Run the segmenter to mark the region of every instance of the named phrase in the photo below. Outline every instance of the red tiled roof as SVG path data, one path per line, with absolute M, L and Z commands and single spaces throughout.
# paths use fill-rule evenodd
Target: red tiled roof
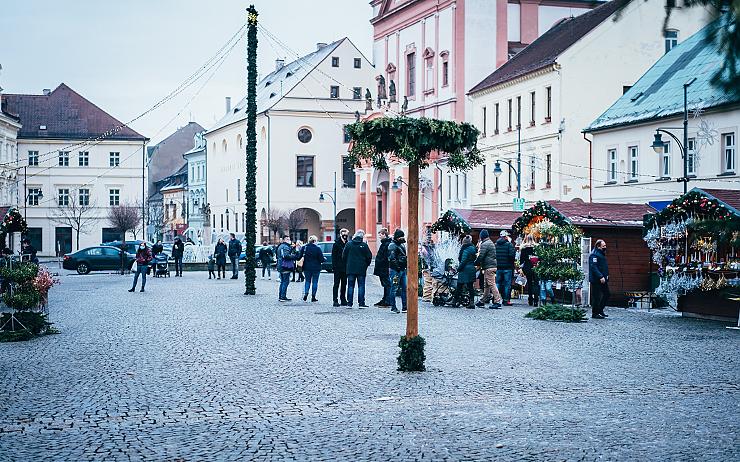
M 471 89 L 468 94 L 476 93 L 554 64 L 560 55 L 584 36 L 632 0 L 611 0 L 590 11 L 575 17 L 567 18 L 557 24 Z
M 649 205 L 645 204 L 611 203 L 603 203 L 585 202 L 579 199 L 576 199 L 569 202 L 555 201 L 548 201 L 548 203 L 575 225 L 580 226 L 606 226 L 629 227 L 642 227 L 644 215 L 655 213 L 655 209 Z
M 105 139 L 145 141 L 147 138 L 131 129 L 70 88 L 63 83 L 47 95 L 4 94 L 2 99 L 3 105 L 2 110 L 19 118 L 22 125 L 18 135 L 18 139 L 69 139 L 80 140 L 100 137 L 110 131 L 122 127 L 114 133 L 109 135 Z M 42 125 L 47 128 L 41 130 Z
M 483 210 L 461 209 L 455 209 L 456 213 L 466 220 L 471 227 L 477 229 L 510 229 L 515 220 L 521 216 L 521 213 L 507 210 Z
M 711 189 L 700 188 L 701 190 L 712 196 L 717 199 L 734 208 L 735 210 L 740 212 L 740 190 Z

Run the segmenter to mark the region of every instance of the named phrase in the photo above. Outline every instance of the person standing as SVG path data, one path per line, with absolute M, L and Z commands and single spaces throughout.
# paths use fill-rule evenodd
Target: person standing
M 594 249 L 589 257 L 589 282 L 591 283 L 592 303 L 592 318 L 601 319 L 608 317 L 603 311 L 608 302 L 610 295 L 610 291 L 608 286 L 609 274 L 608 264 L 606 256 L 606 252 L 607 246 L 604 240 L 598 239 Z
M 271 281 L 271 269 L 272 261 L 274 254 L 272 247 L 265 241 L 259 251 L 259 259 L 261 263 L 262 267 L 262 279 L 266 278 L 265 277 L 265 272 L 267 272 L 268 277 Z
M 511 300 L 511 288 L 513 277 L 513 273 L 515 266 L 515 261 L 516 251 L 513 245 L 509 240 L 509 233 L 504 229 L 495 244 L 496 252 L 497 269 L 496 274 L 496 284 L 503 301 L 503 306 L 512 306 Z
M 22 246 L 21 253 L 23 261 L 29 261 L 38 265 L 39 261 L 37 257 L 37 250 L 31 243 L 29 239 L 24 239 L 22 242 Z
M 241 256 L 242 248 L 241 242 L 237 240 L 234 233 L 230 233 L 230 239 L 228 245 L 228 255 L 231 263 L 232 269 L 232 275 L 231 279 L 238 279 L 238 265 L 240 254 Z
M 340 230 L 339 238 L 334 243 L 332 247 L 332 268 L 334 281 L 333 286 L 333 306 L 336 307 L 343 306 L 347 305 L 346 295 L 347 283 L 347 279 L 346 262 L 344 258 L 343 252 L 348 240 L 349 231 L 345 228 Z
M 217 279 L 225 278 L 225 271 L 227 250 L 227 246 L 224 242 L 220 237 L 215 247 L 214 253 L 216 257 Z
M 303 265 L 303 261 L 299 256 L 299 259 L 295 261 L 295 266 L 292 277 L 292 282 L 304 282 Z M 293 251 L 296 255 L 300 255 L 304 244 L 300 239 L 295 244 Z M 298 274 L 298 278 L 296 281 L 296 274 Z
M 295 267 L 295 263 L 296 257 L 291 246 L 291 240 L 289 236 L 283 236 L 282 241 L 278 247 L 276 252 L 277 258 L 277 270 L 280 276 L 279 295 L 279 301 L 283 302 L 292 300 L 287 297 L 287 291 L 291 275 Z
M 303 259 L 303 271 L 305 278 L 305 283 L 304 287 L 303 300 L 306 301 L 308 297 L 309 286 L 311 289 L 311 302 L 317 302 L 316 295 L 318 287 L 318 282 L 321 270 L 322 264 L 325 260 L 323 253 L 316 243 L 318 239 L 314 234 L 308 238 L 308 244 L 304 245 L 301 249 L 299 260 Z
M 407 312 L 407 254 L 405 244 L 405 235 L 402 230 L 398 229 L 394 231 L 392 243 L 388 247 L 388 261 L 390 272 L 391 285 L 388 297 L 391 307 L 391 311 L 395 313 L 399 313 L 396 303 L 396 295 L 400 287 L 401 293 L 402 307 L 401 312 Z
M 462 241 L 462 245 L 458 257 L 458 265 L 456 299 L 456 307 L 462 303 L 462 294 L 465 289 L 468 293 L 469 299 L 466 308 L 475 309 L 475 294 L 473 286 L 476 278 L 475 259 L 476 261 L 476 248 L 472 243 L 472 237 L 469 235 L 465 235 Z
M 376 255 L 373 274 L 378 276 L 380 283 L 383 288 L 383 296 L 381 300 L 375 304 L 375 306 L 382 307 L 392 306 L 391 299 L 391 280 L 389 274 L 389 246 L 392 241 L 386 228 L 382 228 L 378 234 L 381 243 Z
M 182 269 L 184 250 L 184 244 L 180 238 L 181 237 L 177 237 L 173 243 L 172 254 L 175 264 L 175 277 L 182 277 Z
M 163 252 L 164 249 L 161 240 L 157 240 L 155 244 L 153 245 L 151 250 L 152 250 L 153 257 L 155 257 L 159 254 Z
M 207 264 L 209 275 L 209 279 L 216 279 L 216 275 L 214 271 L 215 269 L 215 257 L 212 253 L 209 257 Z
M 151 261 L 153 257 L 151 251 L 147 246 L 146 242 L 142 242 L 137 250 L 136 257 L 137 268 L 133 282 L 133 285 L 129 292 L 133 292 L 135 291 L 139 276 L 141 275 L 142 281 L 140 292 L 145 292 L 146 275 Z
M 497 262 L 496 257 L 496 247 L 489 237 L 490 236 L 488 230 L 484 229 L 480 231 L 479 253 L 475 265 L 480 267 L 483 275 L 483 285 L 484 289 L 483 296 L 475 306 L 484 307 L 491 300 L 490 309 L 497 309 L 501 308 L 502 298 L 496 285 Z
M 358 304 L 359 308 L 366 308 L 365 297 L 365 284 L 366 272 L 368 267 L 372 261 L 372 254 L 368 246 L 364 241 L 365 232 L 360 229 L 355 232 L 352 240 L 347 243 L 343 251 L 343 258 L 346 262 L 346 268 L 348 285 L 347 294 L 347 307 L 351 308 L 353 304 L 355 280 L 357 282 L 358 292 Z
M 527 234 L 522 244 L 520 252 L 520 265 L 523 275 L 527 278 L 528 300 L 528 305 L 538 307 L 539 291 L 539 282 L 534 271 L 535 268 L 539 260 L 535 253 L 536 243 L 532 234 Z

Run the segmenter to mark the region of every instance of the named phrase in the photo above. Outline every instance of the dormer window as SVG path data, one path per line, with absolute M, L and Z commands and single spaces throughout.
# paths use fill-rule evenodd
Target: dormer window
M 293 72 L 290 72 L 290 71 L 286 74 L 286 78 L 289 77 L 293 76 Z
M 272 92 L 274 93 L 271 93 L 269 97 L 272 98 L 276 96 L 276 93 Z
M 267 81 L 264 85 L 264 87 L 266 87 L 270 86 L 272 82 L 271 81 Z

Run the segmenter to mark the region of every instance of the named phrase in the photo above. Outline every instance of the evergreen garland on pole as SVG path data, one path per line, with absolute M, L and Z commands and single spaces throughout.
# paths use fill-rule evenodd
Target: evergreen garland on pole
M 256 126 L 257 109 L 256 102 L 257 68 L 257 23 L 258 13 L 251 4 L 247 11 L 248 15 L 247 48 L 247 124 L 245 200 L 246 204 L 245 253 L 245 295 L 256 295 L 255 281 L 256 277 L 254 256 L 256 241 L 256 168 L 257 149 Z

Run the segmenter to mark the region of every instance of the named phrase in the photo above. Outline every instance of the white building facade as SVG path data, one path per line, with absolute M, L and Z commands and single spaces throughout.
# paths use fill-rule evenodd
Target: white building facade
M 185 235 L 197 243 L 202 242 L 205 235 L 204 227 L 206 224 L 207 202 L 207 194 L 206 147 L 207 145 L 204 133 L 197 133 L 194 137 L 194 148 L 182 155 L 187 162 L 188 179 L 187 192 L 187 204 L 189 208 L 187 216 L 187 221 L 188 229 Z
M 4 95 L 5 107 L 8 112 L 19 118 L 22 125 L 17 140 L 19 174 L 17 178 L 19 194 L 19 207 L 26 216 L 29 230 L 28 237 L 41 256 L 55 256 L 120 238 L 108 221 L 109 208 L 123 204 L 127 204 L 143 207 L 144 187 L 144 149 L 148 139 L 127 127 L 64 84 L 60 84 L 54 91 L 45 90 L 42 95 Z M 63 217 L 72 215 L 75 208 L 87 209 L 81 214 L 87 223 L 80 232 L 78 247 L 76 226 Z
M 2 88 L 0 88 L 0 207 L 10 207 L 18 204 L 18 167 L 18 146 L 17 139 L 18 133 L 21 128 L 21 124 L 19 119 L 10 114 L 6 113 L 2 110 Z
M 510 209 L 517 194 L 517 172 L 521 174 L 521 197 L 530 203 L 540 200 L 595 200 L 591 183 L 590 140 L 580 131 L 623 93 L 659 58 L 679 40 L 695 32 L 711 19 L 702 8 L 682 8 L 673 10 L 668 23 L 668 36 L 663 31 L 664 5 L 660 2 L 613 0 L 583 15 L 563 20 L 471 90 L 472 109 L 470 120 L 483 132 L 478 145 L 486 159 L 484 165 L 475 169 L 468 181 L 471 206 L 475 208 Z M 497 161 L 501 170 L 500 177 L 493 174 Z M 521 166 L 517 161 L 521 152 Z
M 317 235 L 320 240 L 333 240 L 334 214 L 334 199 L 336 203 L 337 227 L 354 228 L 354 171 L 345 161 L 348 149 L 348 141 L 343 126 L 354 122 L 358 114 L 364 113 L 366 105 L 364 95 L 371 82 L 372 65 L 348 38 L 329 44 L 318 44 L 316 51 L 287 64 L 278 59 L 275 70 L 260 81 L 257 90 L 257 207 L 258 237 L 261 241 L 274 240 L 276 236 L 265 226 L 271 217 L 293 213 L 295 219 L 290 226 L 283 226 L 282 233 L 292 232 L 294 239 L 304 240 L 310 235 Z M 213 236 L 221 236 L 229 232 L 243 234 L 246 221 L 244 202 L 246 168 L 245 164 L 246 98 L 232 109 L 228 106 L 226 116 L 206 133 L 207 199 L 210 206 Z M 320 202 L 322 191 L 325 200 Z

